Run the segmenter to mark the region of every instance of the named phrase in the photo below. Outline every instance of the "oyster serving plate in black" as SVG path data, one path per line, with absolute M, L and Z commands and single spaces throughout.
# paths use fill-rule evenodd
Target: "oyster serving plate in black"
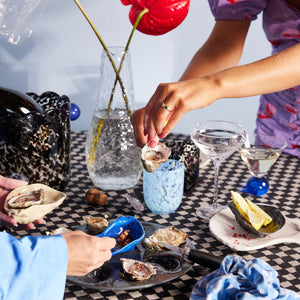
M 108 290 L 112 291 L 123 290 L 131 290 L 142 289 L 160 285 L 175 279 L 181 276 L 187 272 L 192 268 L 193 264 L 188 261 L 182 259 L 180 254 L 170 251 L 151 251 L 144 246 L 143 242 L 141 242 L 131 251 L 114 255 L 111 260 L 107 262 L 100 268 L 84 276 L 68 276 L 67 280 L 77 285 L 87 288 L 99 290 Z M 129 280 L 122 271 L 120 258 L 126 258 L 153 263 L 156 267 L 156 273 L 149 280 L 139 281 Z M 141 222 L 145 232 L 145 238 L 153 234 L 157 229 L 166 227 L 159 224 L 148 222 Z M 190 248 L 194 249 L 193 244 L 188 239 L 187 244 Z M 77 229 L 86 230 L 84 225 Z

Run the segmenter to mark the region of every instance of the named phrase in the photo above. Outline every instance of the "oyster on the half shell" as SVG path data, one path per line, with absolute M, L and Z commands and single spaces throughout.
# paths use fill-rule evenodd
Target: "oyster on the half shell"
M 154 233 L 144 240 L 145 243 L 148 248 L 155 250 L 160 250 L 164 249 L 158 244 L 158 242 L 162 242 L 170 245 L 177 246 L 177 247 L 186 242 L 188 238 L 188 234 L 185 233 L 173 226 L 169 226 L 169 227 L 157 229 Z
M 92 235 L 96 235 L 102 232 L 108 227 L 108 223 L 107 219 L 100 217 L 87 217 L 86 220 L 86 227 L 87 233 L 91 234 Z
M 63 202 L 67 195 L 61 192 L 42 184 L 30 184 L 13 190 L 7 196 L 4 204 L 4 208 L 7 214 L 12 217 L 20 224 L 27 224 L 33 222 L 42 218 L 47 214 L 57 207 Z M 34 196 L 37 200 L 40 196 L 42 198 L 37 201 L 33 201 Z M 18 205 L 17 202 L 21 202 Z
M 167 161 L 171 153 L 171 149 L 169 148 L 165 145 L 161 143 L 159 143 L 153 148 L 152 148 L 147 144 L 142 148 L 142 152 L 141 157 L 143 164 L 143 165 L 147 172 L 153 172 L 157 169 L 159 168 L 160 164 L 161 164 Z
M 42 189 L 30 191 L 26 193 L 16 195 L 8 200 L 7 203 L 8 208 L 25 208 L 34 205 L 42 204 L 44 201 L 44 190 L 41 188 Z
M 156 270 L 154 266 L 152 264 L 132 259 L 122 258 L 120 260 L 122 264 L 123 270 L 133 278 L 140 281 L 149 279 L 152 275 L 156 274 Z

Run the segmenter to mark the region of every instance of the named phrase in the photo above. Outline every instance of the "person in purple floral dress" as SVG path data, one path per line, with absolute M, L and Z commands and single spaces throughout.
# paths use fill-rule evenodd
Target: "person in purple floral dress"
M 238 98 L 261 95 L 259 110 L 257 116 L 257 125 L 256 132 L 280 136 L 286 139 L 288 143 L 285 152 L 300 157 L 300 16 L 300 0 L 208 0 L 213 14 L 216 20 L 215 25 L 208 39 L 202 47 L 197 51 L 181 78 L 178 82 L 160 84 L 148 103 L 145 107 L 134 112 L 131 118 L 135 134 L 137 144 L 142 147 L 147 141 L 153 146 L 171 131 L 184 113 L 210 105 L 217 99 L 228 98 Z M 272 55 L 264 59 L 244 65 L 237 66 L 241 56 L 248 30 L 252 20 L 256 20 L 259 13 L 263 13 L 263 28 L 267 38 L 272 46 Z

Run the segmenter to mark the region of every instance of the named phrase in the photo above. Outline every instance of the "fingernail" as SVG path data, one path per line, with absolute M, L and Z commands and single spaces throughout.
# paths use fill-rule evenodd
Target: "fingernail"
M 153 148 L 156 146 L 156 142 L 153 140 L 151 141 L 150 142 L 150 147 Z
M 161 139 L 165 137 L 165 135 L 166 134 L 162 133 L 157 136 Z

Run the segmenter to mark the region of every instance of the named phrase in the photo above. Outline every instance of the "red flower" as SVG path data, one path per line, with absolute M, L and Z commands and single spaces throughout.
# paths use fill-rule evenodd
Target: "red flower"
M 137 28 L 140 32 L 151 35 L 161 35 L 166 33 L 172 30 L 182 23 L 188 13 L 190 2 L 190 0 L 121 0 L 123 5 L 132 5 L 129 12 L 129 16 L 130 22 L 134 25 L 136 20 L 141 12 L 145 9 L 148 9 L 148 12 L 143 16 L 138 25 Z

